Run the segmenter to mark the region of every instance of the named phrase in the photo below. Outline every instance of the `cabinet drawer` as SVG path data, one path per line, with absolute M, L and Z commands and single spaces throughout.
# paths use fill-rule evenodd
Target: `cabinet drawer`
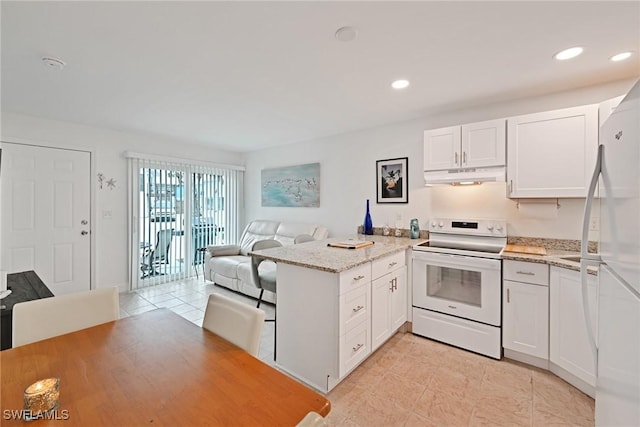
M 339 275 L 340 291 L 340 295 L 371 281 L 371 263 L 368 262 L 364 264 L 340 273 Z
M 369 322 L 362 322 L 356 326 L 350 331 L 340 337 L 340 367 L 339 378 L 343 377 L 369 355 L 371 351 L 371 339 Z
M 371 302 L 370 287 L 367 283 L 340 296 L 340 312 L 339 335 L 342 335 L 352 329 L 357 325 L 364 321 L 368 322 L 370 315 L 370 306 Z
M 386 274 L 399 268 L 404 266 L 406 263 L 405 259 L 406 259 L 405 251 L 401 251 L 396 253 L 377 260 L 373 261 L 372 266 L 372 279 L 374 280 Z
M 504 280 L 509 280 L 548 286 L 549 282 L 549 267 L 547 264 L 543 264 L 510 260 L 504 260 L 503 266 Z

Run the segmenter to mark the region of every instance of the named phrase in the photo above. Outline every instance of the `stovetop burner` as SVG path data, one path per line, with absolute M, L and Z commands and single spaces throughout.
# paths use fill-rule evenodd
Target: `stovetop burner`
M 432 252 L 465 255 L 490 258 L 499 258 L 506 244 L 506 220 L 470 220 L 448 219 L 431 219 L 429 230 L 429 241 L 412 246 L 414 250 Z

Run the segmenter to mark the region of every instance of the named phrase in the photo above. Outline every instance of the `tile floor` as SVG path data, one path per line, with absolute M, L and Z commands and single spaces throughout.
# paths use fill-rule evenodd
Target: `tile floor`
M 229 296 L 255 306 L 256 300 L 244 296 L 215 285 L 210 282 L 205 283 L 202 278 L 199 279 L 190 279 L 168 283 L 131 292 L 120 294 L 120 318 L 142 313 L 158 308 L 167 308 L 180 315 L 198 326 L 202 326 L 205 308 L 210 294 L 215 292 Z M 259 356 L 261 360 L 273 366 L 274 335 L 275 329 L 273 322 L 265 322 L 263 330 Z M 267 319 L 274 319 L 274 305 L 263 303 L 260 308 L 266 311 Z
M 489 426 L 594 426 L 594 400 L 547 371 L 504 359 L 498 361 L 409 334 L 398 333 L 386 343 L 328 394 L 333 408 L 327 418 L 332 426 Z M 170 283 L 120 295 L 121 317 L 145 312 L 160 307 L 166 307 L 201 327 L 208 294 L 218 292 L 255 304 L 253 300 L 196 279 Z M 260 360 L 273 365 L 273 322 L 266 322 L 260 352 Z M 273 316 L 273 306 L 264 304 L 268 319 Z

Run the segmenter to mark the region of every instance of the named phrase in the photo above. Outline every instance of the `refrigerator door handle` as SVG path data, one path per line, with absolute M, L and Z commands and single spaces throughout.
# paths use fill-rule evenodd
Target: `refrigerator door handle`
M 592 254 L 588 252 L 589 232 L 590 219 L 596 186 L 600 175 L 604 153 L 604 146 L 599 144 L 596 162 L 588 190 L 583 217 L 581 247 L 581 258 L 584 259 L 601 262 L 601 259 L 598 253 Z
M 591 349 L 594 357 L 595 369 L 597 376 L 597 362 L 598 350 L 595 335 L 591 322 L 591 315 L 589 307 L 587 267 L 598 267 L 601 261 L 601 257 L 598 253 L 592 254 L 588 252 L 589 239 L 589 229 L 593 200 L 595 195 L 595 191 L 601 171 L 604 153 L 604 146 L 599 144 L 596 162 L 589 186 L 584 212 L 581 245 L 581 286 L 583 310 L 587 333 Z
M 596 261 L 591 261 L 583 259 L 581 262 L 581 286 L 583 310 L 587 334 L 591 350 L 593 354 L 595 367 L 594 371 L 597 378 L 598 356 L 598 348 L 594 331 L 592 326 L 591 317 L 591 313 L 589 307 L 588 282 L 588 275 L 587 268 L 592 266 L 597 268 L 601 264 Z

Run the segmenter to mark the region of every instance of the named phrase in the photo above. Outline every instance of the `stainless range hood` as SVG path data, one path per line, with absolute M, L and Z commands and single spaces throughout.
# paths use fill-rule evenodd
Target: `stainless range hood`
M 424 171 L 425 185 L 440 184 L 448 184 L 457 185 L 472 184 L 486 182 L 505 182 L 505 166 L 500 167 L 480 168 L 455 169 L 436 171 Z

